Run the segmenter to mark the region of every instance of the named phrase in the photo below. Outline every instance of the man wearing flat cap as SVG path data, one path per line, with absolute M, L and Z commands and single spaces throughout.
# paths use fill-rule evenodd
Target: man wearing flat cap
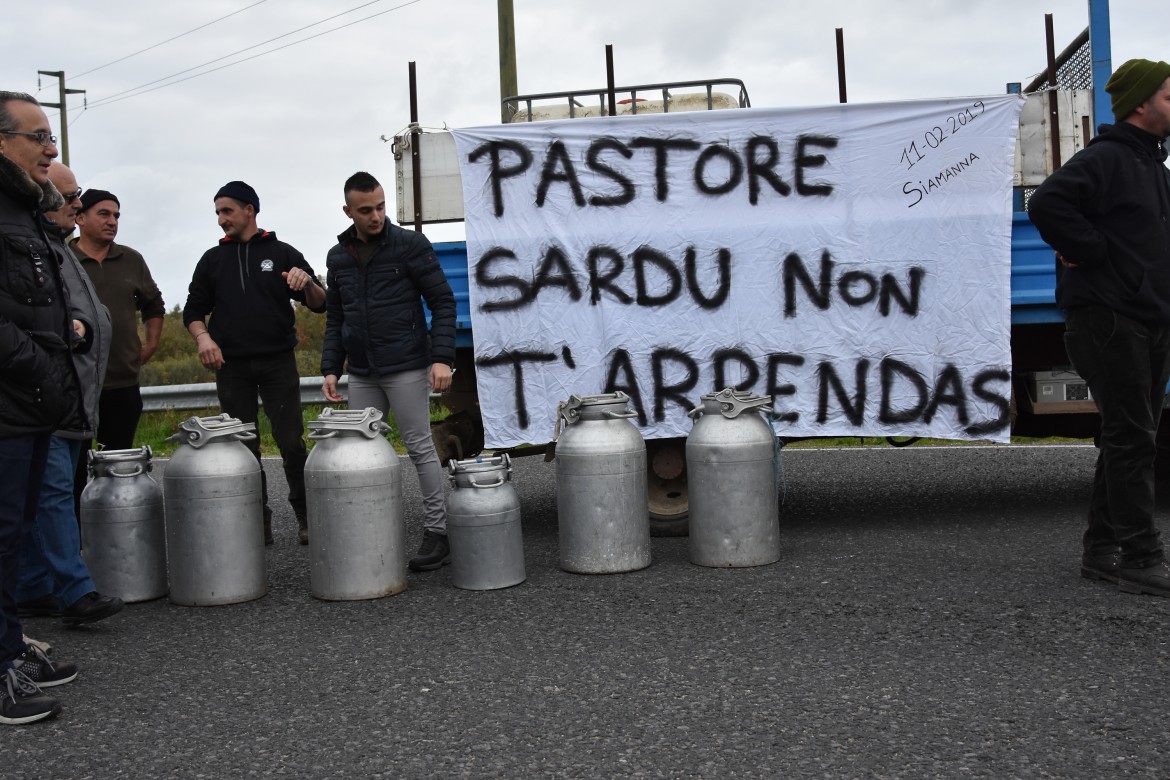
M 201 363 L 216 373 L 217 393 L 223 412 L 244 422 L 257 423 L 259 396 L 281 454 L 291 505 L 298 522 L 300 544 L 308 544 L 304 468 L 307 457 L 300 394 L 300 379 L 293 348 L 298 344 L 292 301 L 303 303 L 316 313 L 325 311 L 325 292 L 302 253 L 256 225 L 261 202 L 255 190 L 243 181 L 232 181 L 220 188 L 214 199 L 215 211 L 224 237 L 200 259 L 194 272 L 184 310 L 184 324 L 196 342 Z M 271 513 L 265 486 L 263 501 L 265 543 L 272 544 Z M 260 462 L 259 439 L 245 442 Z
M 1042 237 L 1057 251 L 1057 300 L 1066 317 L 1065 346 L 1074 368 L 1087 383 L 1100 415 L 1099 452 L 1083 541 L 1082 576 L 1116 584 L 1121 591 L 1170 597 L 1170 573 L 1154 518 L 1154 462 L 1157 430 L 1170 373 L 1170 172 L 1164 140 L 1170 135 L 1170 64 L 1135 58 L 1121 65 L 1106 84 L 1117 124 L 1101 126 L 1099 135 L 1035 190 L 1028 210 Z
M 93 283 L 100 300 L 109 310 L 112 322 L 109 358 L 99 400 L 97 441 L 106 449 L 132 449 L 142 407 L 139 379 L 140 367 L 148 361 L 158 348 L 166 310 L 161 293 L 142 255 L 130 247 L 115 242 L 119 227 L 120 202 L 113 193 L 98 189 L 88 189 L 81 194 L 81 211 L 75 216 L 80 236 L 69 246 Z M 144 325 L 145 341 L 139 336 L 138 317 Z

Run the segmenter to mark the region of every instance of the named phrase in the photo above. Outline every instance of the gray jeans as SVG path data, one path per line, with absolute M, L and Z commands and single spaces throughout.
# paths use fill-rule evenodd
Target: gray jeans
M 446 534 L 446 510 L 443 483 L 443 470 L 432 440 L 429 416 L 429 368 L 425 367 L 378 377 L 349 376 L 349 409 L 377 408 L 386 416 L 388 411 L 393 413 L 398 430 L 417 472 L 423 504 L 425 529 Z

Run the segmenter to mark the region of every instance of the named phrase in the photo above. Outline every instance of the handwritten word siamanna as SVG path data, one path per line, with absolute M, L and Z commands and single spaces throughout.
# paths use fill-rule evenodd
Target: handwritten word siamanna
M 934 176 L 924 180 L 906 182 L 903 187 L 903 193 L 915 199 L 906 206 L 912 208 L 924 200 L 926 196 L 933 194 L 947 182 L 960 175 L 980 159 L 975 153 L 969 153 Z

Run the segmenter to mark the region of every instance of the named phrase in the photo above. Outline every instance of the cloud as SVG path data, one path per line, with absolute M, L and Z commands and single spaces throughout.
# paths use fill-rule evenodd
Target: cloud
M 221 236 L 209 202 L 216 189 L 231 178 L 247 179 L 262 195 L 261 223 L 297 247 L 323 273 L 324 254 L 347 223 L 340 211 L 340 185 L 351 172 L 364 168 L 380 178 L 392 196 L 394 172 L 390 146 L 379 139 L 405 128 L 409 121 L 407 62 L 417 62 L 419 121 L 429 127 L 491 124 L 500 120 L 496 4 L 482 0 L 423 0 L 320 37 L 132 98 L 100 105 L 101 99 L 185 70 L 360 5 L 288 0 L 251 5 L 254 0 L 163 3 L 125 0 L 114 15 L 101 5 L 67 2 L 52 6 L 60 18 L 48 19 L 44 8 L 28 3 L 7 6 L 0 88 L 37 92 L 37 70 L 65 70 L 70 88 L 86 89 L 92 109 L 70 114 L 71 161 L 83 185 L 112 189 L 123 201 L 122 239 L 145 254 L 170 304 L 183 302 L 194 263 Z M 718 5 L 692 0 L 514 0 L 520 91 L 533 92 L 599 87 L 605 84 L 605 44 L 613 44 L 617 82 L 636 83 L 727 77 L 742 78 L 756 106 L 825 104 L 838 100 L 834 28 L 844 28 L 849 97 L 852 102 L 1002 93 L 1008 81 L 1026 81 L 1044 65 L 1044 11 L 1054 12 L 1058 50 L 1087 25 L 1085 0 L 1050 0 L 1043 9 L 1017 0 L 890 0 L 886 2 L 746 0 Z M 1112 4 L 1113 61 L 1135 56 L 1160 57 L 1166 46 L 1156 24 L 1164 7 L 1149 0 Z M 249 57 L 403 4 L 384 1 L 237 56 Z M 84 72 L 244 8 L 229 19 L 84 76 Z M 460 226 L 434 226 L 426 232 L 437 241 L 461 236 Z M 42 77 L 41 99 L 56 101 L 56 79 Z M 81 107 L 82 96 L 69 96 L 69 105 Z

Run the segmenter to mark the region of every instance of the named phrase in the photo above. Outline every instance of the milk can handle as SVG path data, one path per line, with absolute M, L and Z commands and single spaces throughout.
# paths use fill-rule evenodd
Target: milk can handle
M 109 476 L 120 478 L 131 478 L 136 477 L 144 473 L 144 467 L 140 464 L 136 464 L 133 471 L 125 473 L 122 473 L 112 469 L 109 473 Z
M 241 442 L 251 441 L 252 440 L 258 438 L 258 434 L 251 432 L 241 432 L 233 434 L 234 438 Z
M 314 440 L 320 440 L 335 437 L 339 432 L 335 430 L 324 432 L 312 431 L 308 434 L 308 438 Z
M 489 484 L 482 484 L 472 481 L 471 486 L 477 489 L 484 489 L 495 488 L 504 485 L 506 481 L 506 477 L 502 474 L 496 482 Z
M 622 412 L 608 411 L 603 412 L 603 416 L 612 419 L 622 419 L 636 417 L 638 412 L 630 411 Z

